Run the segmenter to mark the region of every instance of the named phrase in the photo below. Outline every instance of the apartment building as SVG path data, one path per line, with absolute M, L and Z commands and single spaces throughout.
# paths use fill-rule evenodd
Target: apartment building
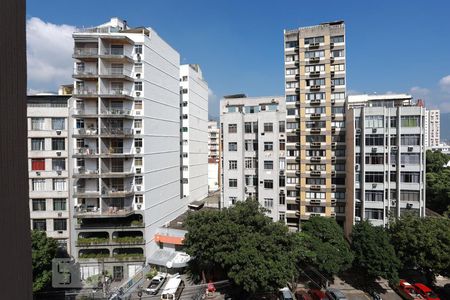
M 425 123 L 426 129 L 426 140 L 425 138 L 426 147 L 438 147 L 440 144 L 440 110 L 435 109 L 437 110 L 426 110 L 426 119 Z
M 237 202 L 252 198 L 257 199 L 261 205 L 271 211 L 267 214 L 275 221 L 289 221 L 290 216 L 294 217 L 298 210 L 298 204 L 287 202 L 285 189 L 286 147 L 285 126 L 286 110 L 284 97 L 247 97 L 241 94 L 224 97 L 220 102 L 221 144 L 222 151 L 221 168 L 222 172 L 221 207 L 229 207 Z
M 56 239 L 60 247 L 69 251 L 69 239 L 70 235 L 69 226 L 69 186 L 68 153 L 69 146 L 68 131 L 68 101 L 71 96 L 45 95 L 27 96 L 28 155 L 29 201 L 31 224 L 31 230 L 44 230 L 48 236 Z
M 216 121 L 209 121 L 208 124 L 208 189 L 210 192 L 219 190 L 220 171 L 219 167 L 220 163 L 220 151 L 219 147 L 220 131 Z
M 180 196 L 187 197 L 189 202 L 204 199 L 208 194 L 208 85 L 204 79 L 199 65 L 193 64 L 180 65 L 180 86 L 181 108 L 181 157 L 182 161 L 181 165 L 182 177 Z
M 160 226 L 173 219 L 186 209 L 187 203 L 180 195 L 180 55 L 151 28 L 138 27 L 132 28 L 119 18 L 112 18 L 109 22 L 93 28 L 79 29 L 74 34 L 74 92 L 71 107 L 70 136 L 73 140 L 73 149 L 69 149 L 73 168 L 71 192 L 73 199 L 72 253 L 80 264 L 82 279 L 106 269 L 115 281 L 132 276 L 143 264 L 157 247 L 154 237 Z
M 345 143 L 344 110 L 346 87 L 345 30 L 344 21 L 339 21 L 284 31 L 285 65 L 286 127 L 286 202 L 296 204 L 298 208 L 294 217 L 288 218 L 288 225 L 299 228 L 301 221 L 315 215 L 320 216 L 335 217 L 339 224 L 343 224 L 345 216 Z
M 361 220 L 368 220 L 375 225 L 386 226 L 391 218 L 397 218 L 406 213 L 413 213 L 419 216 L 425 216 L 425 108 L 418 106 L 412 101 L 412 96 L 405 94 L 390 94 L 386 95 L 358 95 L 348 96 L 346 119 L 347 168 L 347 199 L 345 232 L 349 234 L 353 225 Z

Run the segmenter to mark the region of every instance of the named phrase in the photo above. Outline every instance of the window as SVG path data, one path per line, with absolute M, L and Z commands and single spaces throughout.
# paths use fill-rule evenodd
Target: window
M 286 98 L 286 102 L 294 102 L 298 100 L 298 95 L 287 95 Z
M 232 188 L 237 188 L 237 179 L 229 179 L 229 187 Z
M 366 139 L 365 140 L 366 146 L 383 146 L 384 144 L 384 140 L 383 135 L 373 135 L 369 134 L 371 135 L 366 135 Z
M 344 112 L 344 107 L 342 106 L 333 106 L 332 109 L 332 114 L 343 114 Z M 345 127 L 344 125 L 343 127 Z
M 330 66 L 330 71 L 334 72 L 341 71 L 345 71 L 345 64 L 335 64 Z
M 384 116 L 380 115 L 378 116 L 366 116 L 365 121 L 365 127 L 368 128 L 380 128 L 384 126 L 383 117 Z
M 324 42 L 324 38 L 323 36 L 319 36 L 317 37 L 312 37 L 306 38 L 304 39 L 304 43 L 305 45 L 316 44 L 322 43 Z
M 418 153 L 402 153 L 400 157 L 401 157 L 401 163 L 404 164 L 420 164 L 420 154 Z
M 331 85 L 345 85 L 345 79 L 343 78 L 336 78 L 331 80 Z
M 32 179 L 32 190 L 35 191 L 44 191 L 45 189 L 45 180 L 43 179 Z
M 279 196 L 279 204 L 281 205 L 285 205 L 285 195 L 284 193 L 280 193 Z
M 134 46 L 135 52 L 137 54 L 142 54 L 143 49 L 142 46 L 143 45 L 138 45 L 138 44 Z
M 297 81 L 294 81 L 290 82 L 286 82 L 286 89 L 290 89 L 297 88 L 299 87 L 299 83 Z
M 283 223 L 285 223 L 286 219 L 285 214 L 284 212 L 280 212 L 279 215 L 279 221 Z
M 257 176 L 255 175 L 245 175 L 245 185 L 248 186 L 257 186 L 258 182 L 257 184 Z
M 286 124 L 288 130 L 289 129 L 295 129 L 299 128 L 299 123 L 297 122 L 289 122 Z
M 281 175 L 279 177 L 279 185 L 280 187 L 284 187 L 285 185 L 285 176 Z
M 142 157 L 136 157 L 135 160 L 135 166 L 142 166 Z
M 56 211 L 65 211 L 66 209 L 66 199 L 62 198 L 55 198 L 57 199 L 53 199 L 53 210 Z
M 287 41 L 285 47 L 286 45 L 286 48 L 298 47 L 298 41 Z
M 279 140 L 279 149 L 281 150 L 285 150 L 285 140 Z
M 306 141 L 307 143 L 316 142 L 325 142 L 325 137 L 326 139 L 325 135 L 307 135 L 306 137 Z
M 264 169 L 268 170 L 271 169 L 269 170 L 273 169 L 273 161 L 264 161 Z
M 372 209 L 366 208 L 365 211 L 365 218 L 368 219 L 382 220 L 383 218 L 383 209 Z
M 401 172 L 401 182 L 408 183 L 419 183 L 420 181 L 420 173 L 418 172 Z
M 245 169 L 253 169 L 257 167 L 257 162 L 256 158 L 246 158 L 245 157 L 244 162 Z
M 286 165 L 285 159 L 284 157 L 280 157 L 279 160 L 279 169 L 281 170 L 285 170 L 285 163 Z
M 66 189 L 66 180 L 64 179 L 53 179 L 53 190 L 56 191 L 65 191 Z
M 234 205 L 234 203 L 235 205 L 237 201 L 237 197 L 236 197 L 232 196 L 234 197 L 229 197 L 229 200 L 230 204 Z
M 143 183 L 143 177 L 141 176 L 135 176 L 135 184 L 138 185 L 142 185 Z
M 294 75 L 298 74 L 298 69 L 296 68 L 288 68 L 290 69 L 286 69 L 286 75 Z
M 286 182 L 289 184 L 298 184 L 299 182 L 299 178 L 297 177 L 286 177 Z
M 46 209 L 46 200 L 44 199 L 32 199 L 32 210 L 35 211 L 45 211 Z
M 134 104 L 135 109 L 142 109 L 142 100 L 135 100 L 135 106 Z
M 142 119 L 138 119 L 134 120 L 134 127 L 137 128 L 142 128 Z
M 135 147 L 138 148 L 142 147 L 143 144 L 142 139 L 143 138 L 136 138 L 134 144 Z
M 331 100 L 344 100 L 345 98 L 345 93 L 343 92 L 335 92 L 337 93 L 332 93 L 331 96 Z
M 237 168 L 237 160 L 230 160 L 229 163 L 229 169 L 232 170 L 236 170 Z
M 267 189 L 273 189 L 273 180 L 264 180 L 264 188 Z
M 46 231 L 46 220 L 44 219 L 33 219 L 32 224 L 33 222 L 33 230 Z
M 52 170 L 55 171 L 61 171 L 65 170 L 65 159 L 63 158 L 61 159 L 57 158 L 53 158 L 52 161 Z
M 264 123 L 264 132 L 273 132 L 273 123 Z
M 188 132 L 188 127 L 182 127 L 181 131 L 184 132 Z
M 31 141 L 31 150 L 36 151 L 41 151 L 45 150 L 45 139 L 43 138 L 32 138 Z
M 321 78 L 323 79 L 307 79 L 306 81 L 306 85 L 307 87 L 314 86 L 320 86 L 325 85 L 325 79 Z
M 32 170 L 34 171 L 45 170 L 45 159 L 33 159 L 31 160 Z
M 420 194 L 419 191 L 415 191 L 401 190 L 400 195 L 401 202 L 402 201 L 408 202 L 413 201 L 419 201 L 420 197 L 419 198 Z
M 325 65 L 321 64 L 317 65 L 306 65 L 305 68 L 305 73 L 314 72 L 321 72 L 325 71 Z
M 332 51 L 331 52 L 331 57 L 344 57 L 344 50 L 334 50 Z
M 52 138 L 52 150 L 65 150 L 65 139 L 63 138 Z
M 324 185 L 325 183 L 325 179 L 323 178 L 306 178 L 306 184 L 311 185 Z
M 325 113 L 325 107 L 309 107 L 305 109 L 305 113 L 308 114 L 320 114 Z
M 244 108 L 244 112 L 248 114 L 251 114 L 259 112 L 259 106 L 245 106 Z
M 269 208 L 269 209 L 273 207 L 273 199 L 271 198 L 264 198 L 264 206 L 265 208 Z
M 279 133 L 284 133 L 285 131 L 285 121 L 279 121 Z
M 134 69 L 135 73 L 141 73 L 142 71 L 142 63 L 135 63 L 135 65 Z
M 383 172 L 366 172 L 365 177 L 365 181 L 369 183 L 380 183 L 384 182 L 384 176 Z
M 44 118 L 31 118 L 31 126 L 32 130 L 44 130 Z
M 63 231 L 67 230 L 67 219 L 55 219 L 53 220 L 54 226 L 54 231 Z
M 228 124 L 228 133 L 237 133 L 237 124 Z
M 306 198 L 309 199 L 325 199 L 325 193 L 323 192 L 306 192 Z
M 250 122 L 245 122 L 244 125 L 244 132 L 247 133 L 252 133 L 252 123 Z
M 384 154 L 382 153 L 373 153 L 367 154 L 366 152 L 365 159 L 365 163 L 368 164 L 384 164 Z
M 325 93 L 307 93 L 306 96 L 306 100 L 324 100 L 325 98 Z
M 298 110 L 296 109 L 287 109 L 287 115 L 296 115 Z
M 419 120 L 419 116 L 402 116 L 401 119 L 401 126 L 404 127 L 418 127 L 420 124 Z
M 228 151 L 237 151 L 237 142 L 229 142 L 228 145 Z
M 135 82 L 135 91 L 142 91 L 143 88 L 142 83 L 143 82 Z
M 383 200 L 384 192 L 382 191 L 366 191 L 365 194 L 365 201 L 375 201 L 382 202 Z
M 325 213 L 325 207 L 321 206 L 306 206 L 306 212 L 311 213 Z
M 273 142 L 264 142 L 264 151 L 273 151 Z
M 55 130 L 64 130 L 65 128 L 65 118 L 52 118 L 52 129 Z
M 318 51 L 306 51 L 305 54 L 305 58 L 317 58 L 324 57 L 324 51 L 322 50 Z
M 420 145 L 420 135 L 418 134 L 411 134 L 407 135 L 401 135 L 401 144 L 404 145 L 411 146 Z
M 332 36 L 330 40 L 331 43 L 343 43 L 344 41 L 344 36 L 342 35 L 338 36 Z

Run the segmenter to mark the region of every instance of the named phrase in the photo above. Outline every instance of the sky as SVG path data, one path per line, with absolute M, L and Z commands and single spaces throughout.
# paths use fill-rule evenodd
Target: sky
M 450 112 L 450 23 L 449 19 L 450 1 L 383 0 L 371 1 L 358 0 L 350 1 L 281 0 L 275 1 L 215 0 L 138 0 L 128 1 L 106 0 L 27 0 L 27 31 L 28 87 L 29 93 L 58 90 L 58 85 L 71 82 L 73 42 L 71 36 L 75 27 L 89 27 L 105 23 L 112 17 L 119 17 L 126 20 L 131 27 L 142 26 L 151 27 L 182 55 L 180 63 L 195 63 L 200 65 L 210 90 L 209 116 L 217 118 L 219 111 L 219 101 L 222 96 L 237 93 L 244 93 L 250 96 L 284 95 L 283 30 L 314 25 L 327 21 L 344 20 L 346 24 L 347 89 L 349 94 L 362 93 L 410 93 L 416 98 L 424 99 L 427 107 L 440 109 L 444 112 Z

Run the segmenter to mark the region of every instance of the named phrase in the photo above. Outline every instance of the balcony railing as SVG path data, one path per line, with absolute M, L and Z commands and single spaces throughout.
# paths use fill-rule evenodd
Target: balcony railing
M 131 114 L 131 110 L 129 109 L 108 109 L 103 111 L 102 110 L 102 114 L 109 115 L 126 116 L 130 116 Z
M 101 91 L 102 96 L 103 95 L 116 96 L 132 96 L 132 94 L 130 90 L 118 89 L 108 89 L 110 90 L 105 90 Z
M 75 215 L 96 215 L 100 214 L 101 211 L 100 211 L 99 207 L 95 206 L 77 205 L 74 207 L 74 211 Z
M 75 129 L 74 134 L 77 135 L 97 135 L 98 133 L 98 129 L 94 127 L 95 128 L 91 127 L 92 128 L 83 128 Z
M 73 172 L 77 175 L 95 175 L 99 173 L 99 170 L 97 169 L 87 169 L 84 167 L 80 167 L 78 168 L 74 168 Z
M 119 187 L 121 186 L 115 187 L 111 187 L 106 186 L 102 187 L 102 195 L 105 196 L 111 196 L 109 197 L 118 196 L 122 196 L 133 193 L 134 191 L 134 187 L 132 186 L 124 187 L 126 186 Z
M 98 92 L 97 89 L 79 88 L 75 88 L 73 94 L 76 96 L 98 96 Z
M 74 108 L 73 110 L 73 114 L 76 115 L 97 115 L 98 113 L 98 111 L 97 110 L 93 108 L 94 109 L 78 108 Z
M 74 55 L 79 56 L 89 56 L 98 55 L 98 48 L 75 48 L 74 51 Z
M 121 207 L 115 206 L 110 206 L 106 205 L 108 206 L 103 207 L 101 211 L 101 214 L 104 215 L 127 215 L 134 211 L 132 206 L 125 206 Z
M 115 135 L 133 135 L 133 129 L 131 128 L 114 128 L 105 127 L 101 128 L 101 134 L 104 135 L 114 136 Z
M 94 148 L 82 147 L 78 148 L 75 148 L 74 150 L 74 154 L 79 155 L 97 155 L 98 153 L 98 149 Z
M 108 147 L 110 148 L 106 148 L 102 149 L 102 154 L 132 154 L 131 149 L 125 149 L 122 147 Z
M 98 75 L 98 70 L 95 68 L 76 68 L 75 67 L 73 75 L 82 75 L 86 76 L 91 75 Z
M 98 190 L 94 190 L 90 188 L 83 187 L 79 187 L 77 185 L 74 189 L 74 194 L 79 194 L 88 195 L 97 196 L 99 195 L 99 191 Z
M 132 72 L 131 69 L 129 69 L 121 67 L 112 67 L 110 68 L 106 68 L 102 74 L 103 75 L 112 75 L 112 76 L 116 75 L 120 76 L 122 75 L 126 76 L 131 77 Z

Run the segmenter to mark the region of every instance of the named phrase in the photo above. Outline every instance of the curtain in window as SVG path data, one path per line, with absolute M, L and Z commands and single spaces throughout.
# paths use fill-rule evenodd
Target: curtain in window
M 32 170 L 45 170 L 45 160 L 43 159 L 33 159 L 32 162 Z

